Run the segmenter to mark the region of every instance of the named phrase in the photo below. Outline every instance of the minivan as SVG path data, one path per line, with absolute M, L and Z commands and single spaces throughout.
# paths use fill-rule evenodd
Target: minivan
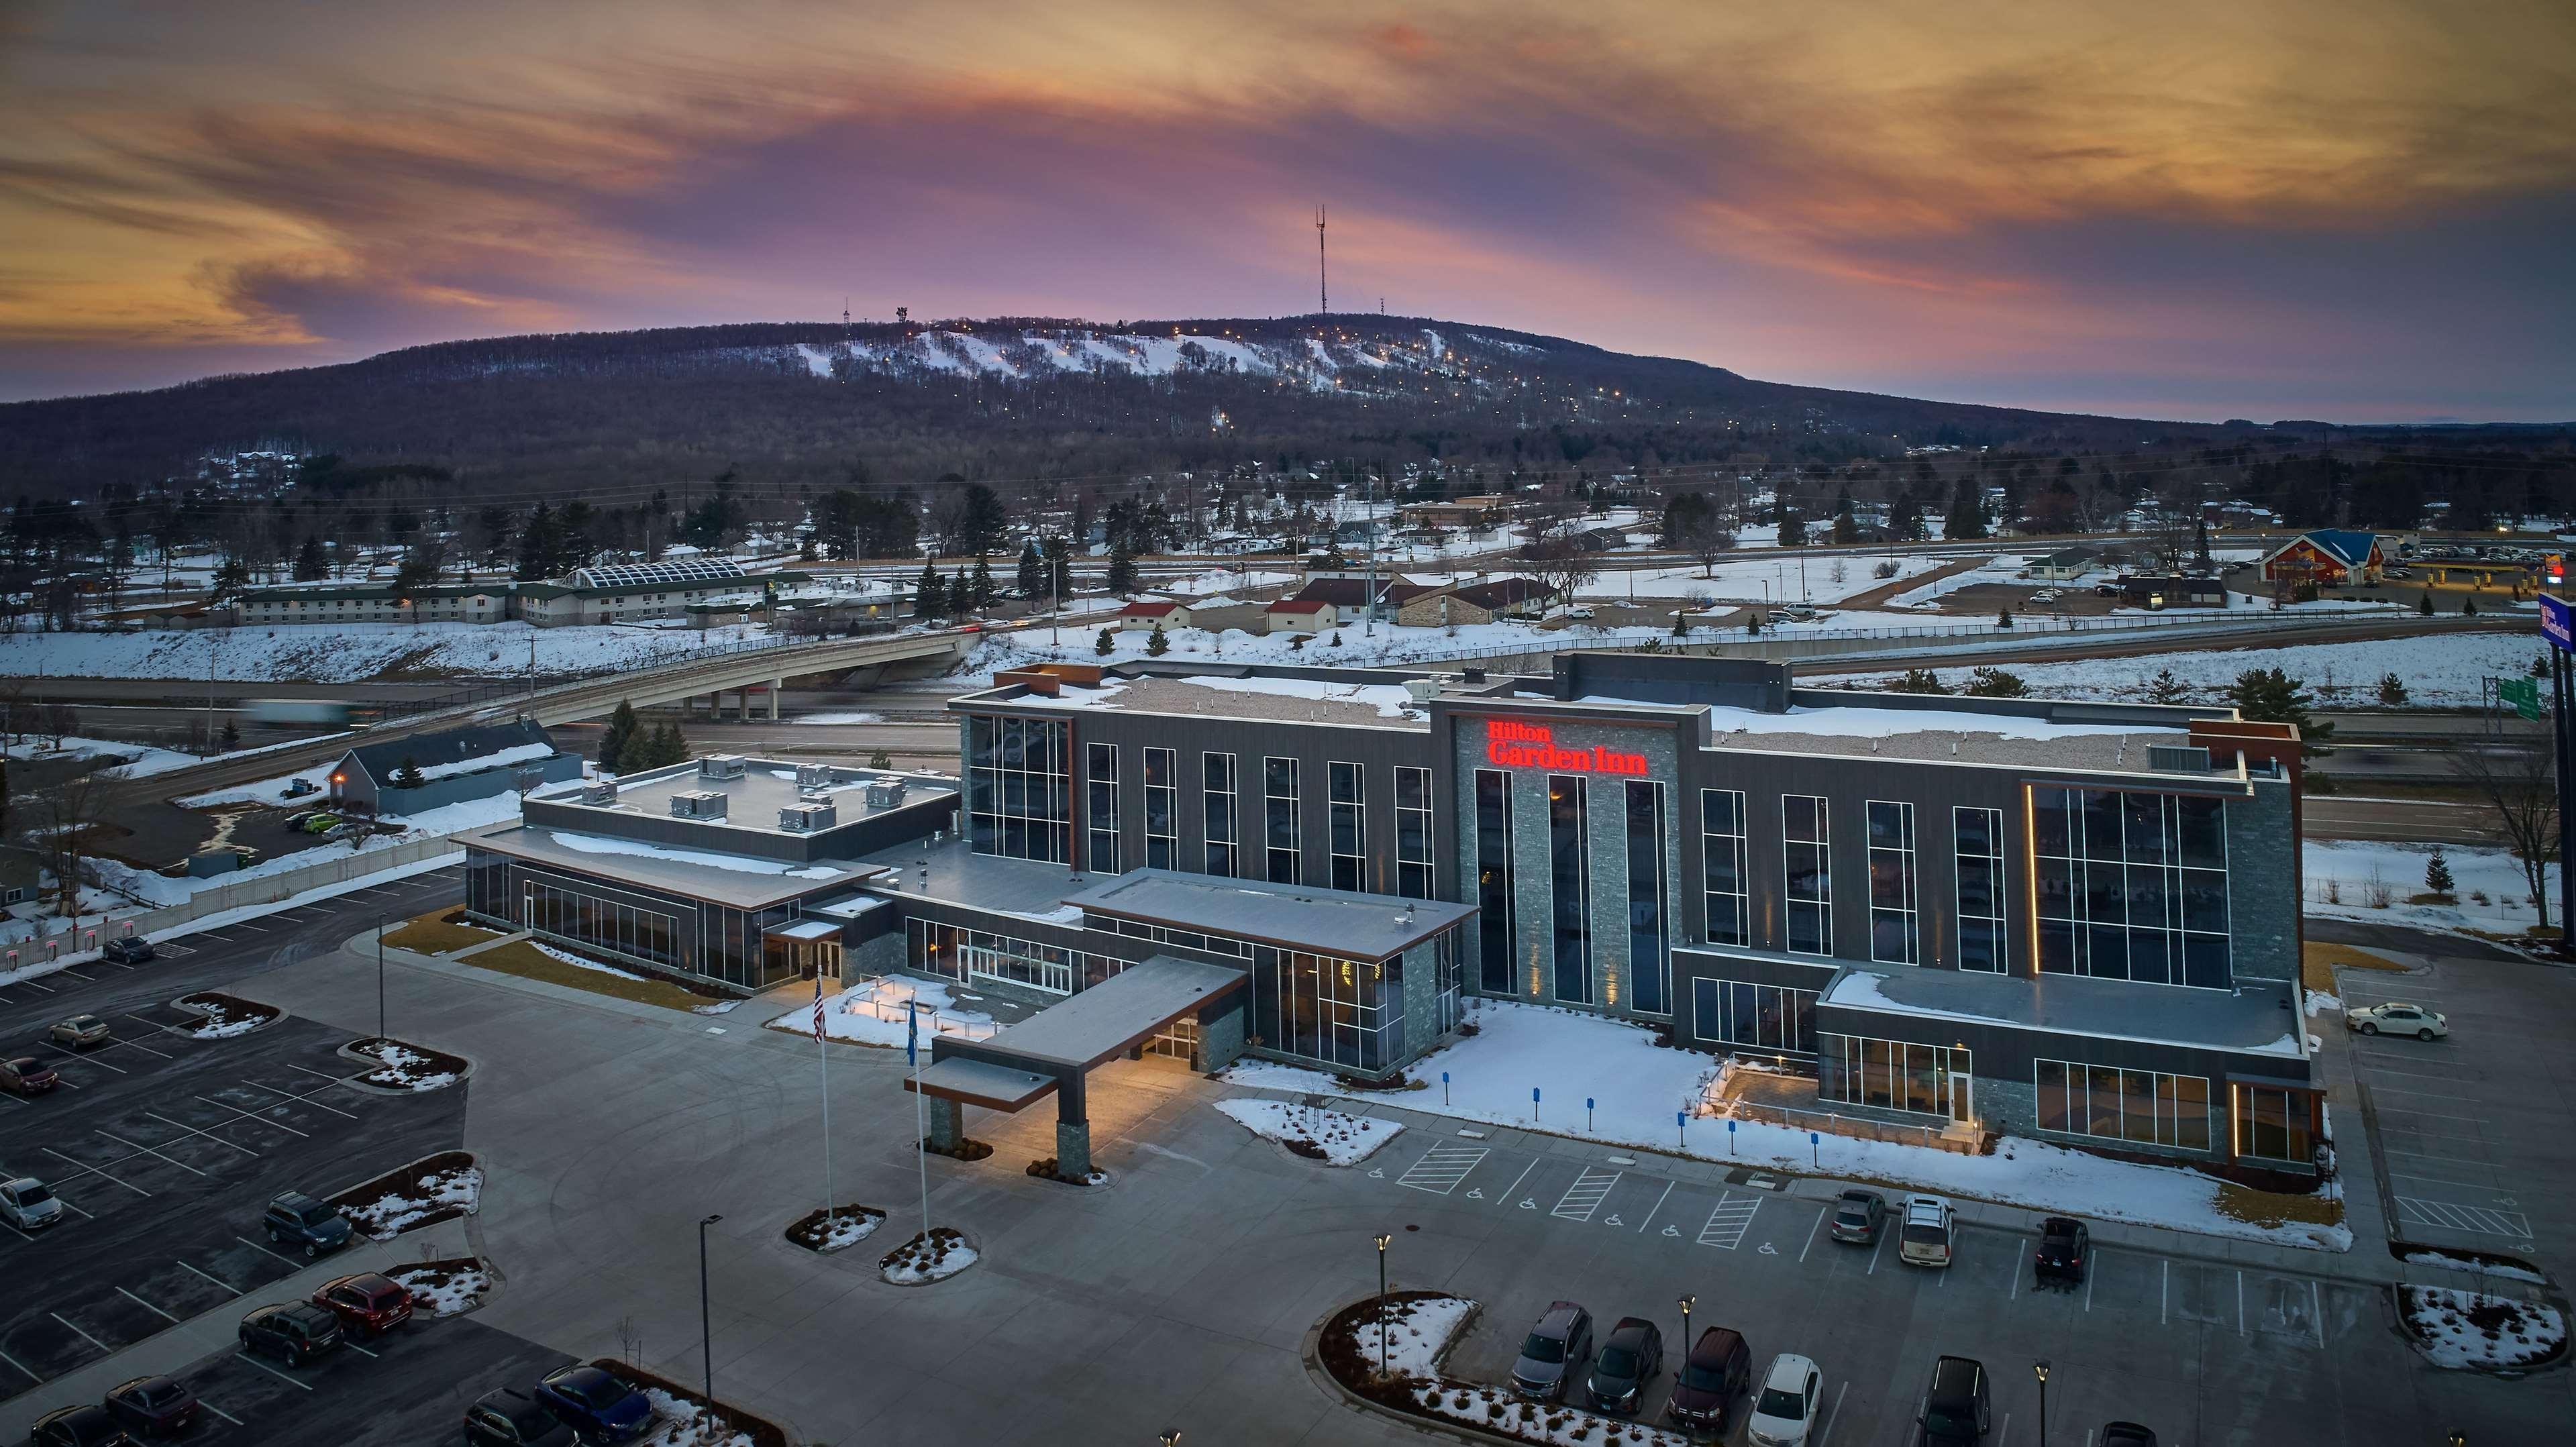
M 1749 1391 L 1751 1383 L 1749 1347 L 1737 1331 L 1719 1325 L 1703 1329 L 1674 1381 L 1667 1408 L 1671 1418 L 1687 1427 L 1723 1435 L 1728 1427 L 1732 1402 Z

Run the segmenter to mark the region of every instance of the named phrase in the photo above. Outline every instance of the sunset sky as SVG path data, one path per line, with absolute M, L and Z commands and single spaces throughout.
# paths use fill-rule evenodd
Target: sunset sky
M 2505 0 L 2238 0 L 2014 5 L 1896 0 L 1366 6 L 1193 0 L 680 3 L 676 0 L 192 0 L 182 3 L 0 1 L 0 399 L 60 395 L 352 358 L 415 342 L 488 334 L 756 320 L 912 315 L 1269 316 L 1314 308 L 1313 206 L 1331 207 L 1336 306 L 1439 316 L 1702 360 L 1768 379 L 1973 401 L 2181 418 L 2576 419 L 2576 5 Z

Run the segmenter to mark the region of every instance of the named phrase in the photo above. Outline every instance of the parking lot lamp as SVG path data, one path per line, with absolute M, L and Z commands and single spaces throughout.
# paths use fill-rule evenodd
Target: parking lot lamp
M 378 918 L 377 941 L 377 951 L 379 971 L 379 1024 L 378 1039 L 381 1043 L 386 1037 L 385 976 L 385 948 L 384 941 L 386 917 L 380 913 Z
M 1389 1372 L 1388 1327 L 1386 1316 L 1387 1281 L 1386 1276 L 1386 1253 L 1391 1240 L 1391 1233 L 1381 1233 L 1374 1238 L 1378 1256 L 1379 1287 L 1377 1312 L 1380 1326 L 1381 1352 L 1380 1377 L 1386 1377 Z
M 1177 1447 L 1183 1434 L 1180 1429 L 1175 1428 L 1163 1431 L 1159 1436 L 1161 1447 Z
M 2047 1435 L 2046 1390 L 2050 1367 L 2048 1360 L 2040 1359 L 2033 1364 L 2039 1390 L 2039 1431 L 2038 1436 L 2040 1447 L 2046 1447 Z
M 1678 1305 L 1681 1313 L 1682 1331 L 1679 1345 L 1684 1358 L 1685 1364 L 1692 1345 L 1689 1323 L 1690 1316 L 1695 1300 L 1695 1294 L 1685 1294 L 1678 1298 Z
M 709 1417 L 717 1416 L 716 1398 L 712 1386 L 711 1312 L 708 1285 L 707 1227 L 722 1220 L 721 1214 L 708 1214 L 699 1223 L 701 1271 L 702 1362 Z

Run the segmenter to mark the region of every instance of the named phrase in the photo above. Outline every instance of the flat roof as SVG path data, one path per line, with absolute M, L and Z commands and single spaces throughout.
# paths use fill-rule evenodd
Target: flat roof
M 1820 996 L 1820 1005 L 2145 1043 L 2195 1045 L 2239 1053 L 2305 1061 L 2304 1024 L 2290 986 L 2275 981 L 2241 981 L 2233 991 L 2151 984 L 2046 973 L 2034 979 L 1942 968 L 1879 970 L 1850 967 L 1839 973 Z
M 1249 977 L 1243 969 L 1157 954 L 1026 1019 L 971 1045 L 976 1053 L 1071 1069 L 1087 1069 L 1119 1054 L 1183 1016 L 1245 984 Z
M 843 926 L 825 919 L 806 918 L 765 930 L 765 936 L 802 941 L 831 939 L 841 936 Z
M 728 797 L 726 819 L 687 821 L 712 830 L 739 829 L 804 838 L 778 828 L 778 810 L 801 803 L 796 762 L 745 758 L 741 777 L 711 778 L 701 775 L 697 761 L 619 780 L 619 800 L 613 805 L 582 807 L 605 816 L 634 815 L 670 818 L 669 799 L 681 793 L 720 792 Z M 828 794 L 837 811 L 836 828 L 873 815 L 885 815 L 957 795 L 957 781 L 940 776 L 834 765 Z M 886 809 L 871 809 L 866 802 L 866 786 L 882 777 L 903 779 L 907 787 L 902 804 Z
M 1067 897 L 1081 909 L 1203 933 L 1248 939 L 1298 950 L 1372 962 L 1386 960 L 1476 914 L 1473 905 L 1149 869 L 1130 872 Z
M 763 908 L 871 878 L 884 867 L 856 861 L 822 860 L 800 864 L 595 835 L 514 821 L 458 836 L 461 843 L 563 871 L 627 883 L 662 893 L 744 909 Z
M 923 898 L 1050 923 L 1079 926 L 1081 913 L 1064 902 L 1102 876 L 1078 874 L 1067 865 L 975 854 L 966 837 L 953 836 L 943 842 L 924 838 L 892 846 L 864 855 L 862 862 L 885 870 L 869 886 L 889 897 Z
M 906 1075 L 903 1088 L 922 1094 L 1003 1111 L 1017 1111 L 1058 1088 L 1058 1078 L 971 1057 L 953 1056 L 922 1067 L 917 1078 Z
M 1105 679 L 1098 688 L 1065 683 L 1056 695 L 1031 694 L 1014 701 L 1068 709 L 1156 713 L 1428 731 L 1429 712 L 1413 700 L 1399 677 L 1380 682 L 1349 682 L 1255 674 L 1248 672 Z

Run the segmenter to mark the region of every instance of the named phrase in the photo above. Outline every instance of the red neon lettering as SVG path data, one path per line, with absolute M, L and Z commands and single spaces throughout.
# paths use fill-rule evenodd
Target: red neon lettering
M 1643 776 L 1648 772 L 1647 758 L 1641 753 L 1610 750 L 1597 745 L 1587 748 L 1559 748 L 1553 741 L 1551 726 L 1497 719 L 1486 721 L 1488 761 L 1505 766 L 1543 768 L 1551 771 Z

